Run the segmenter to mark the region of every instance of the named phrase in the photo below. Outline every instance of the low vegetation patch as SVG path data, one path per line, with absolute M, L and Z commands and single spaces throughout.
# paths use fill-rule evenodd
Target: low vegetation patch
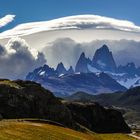
M 14 82 L 9 80 L 0 80 L 0 85 L 8 85 L 8 86 L 16 88 L 20 88 L 21 86 Z
M 59 126 L 48 124 L 46 123 L 32 122 L 24 120 L 2 120 L 4 121 L 0 121 L 0 140 L 40 140 L 135 140 L 124 134 L 96 134 L 89 131 L 88 131 L 84 133 L 72 130 L 72 129 L 67 128 Z

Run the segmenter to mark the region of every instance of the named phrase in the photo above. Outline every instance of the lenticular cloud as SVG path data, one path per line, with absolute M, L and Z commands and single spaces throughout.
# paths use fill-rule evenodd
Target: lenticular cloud
M 113 29 L 123 31 L 136 32 L 140 32 L 140 26 L 137 26 L 132 22 L 125 20 L 120 20 L 112 18 L 102 16 L 94 15 L 77 15 L 79 16 L 75 16 L 65 17 L 48 21 L 37 22 L 33 22 L 29 23 L 21 24 L 10 30 L 3 32 L 0 36 L 0 38 L 3 38 L 7 36 L 27 35 L 30 34 L 43 31 L 61 30 L 72 29 Z
M 0 28 L 7 25 L 8 24 L 14 20 L 15 16 L 16 15 L 8 15 L 4 16 L 4 17 L 0 19 Z

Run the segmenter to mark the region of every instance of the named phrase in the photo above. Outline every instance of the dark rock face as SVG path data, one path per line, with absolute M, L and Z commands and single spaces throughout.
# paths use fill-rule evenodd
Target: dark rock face
M 83 52 L 80 56 L 80 57 L 77 63 L 75 68 L 75 72 L 79 72 L 88 73 L 89 72 L 88 67 L 88 62 L 89 60 L 85 57 L 85 53 Z
M 72 114 L 74 120 L 79 123 L 93 131 L 99 133 L 108 133 L 121 132 L 130 133 L 131 131 L 130 129 L 125 122 L 120 112 L 117 111 L 112 109 L 104 109 L 103 107 L 96 103 L 85 104 L 79 103 L 67 103 L 67 107 L 71 110 Z
M 92 61 L 92 65 L 98 69 L 102 70 L 103 71 L 110 71 L 115 72 L 117 67 L 116 66 L 114 59 L 112 55 L 112 51 L 111 53 L 106 45 L 103 45 L 101 48 L 96 51 Z
M 59 75 L 62 74 L 66 74 L 67 72 L 67 71 L 62 62 L 58 64 L 56 70 L 57 71 Z
M 28 118 L 36 118 L 45 119 L 57 122 L 67 127 L 72 128 L 77 130 L 81 130 L 80 126 L 78 124 L 82 125 L 93 131 L 98 132 L 130 132 L 130 130 L 124 122 L 122 117 L 120 113 L 116 111 L 112 110 L 107 110 L 105 109 L 101 106 L 97 104 L 89 104 L 89 105 L 70 103 L 63 103 L 57 98 L 49 91 L 41 87 L 41 85 L 34 82 L 26 81 L 20 81 L 22 80 L 14 81 L 5 80 L 0 82 L 0 117 L 6 119 Z

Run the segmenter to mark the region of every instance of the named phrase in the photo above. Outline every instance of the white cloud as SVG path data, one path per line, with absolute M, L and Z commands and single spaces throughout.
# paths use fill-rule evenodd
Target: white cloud
M 47 59 L 47 62 L 50 66 L 55 67 L 56 67 L 58 63 L 63 62 L 67 69 L 70 65 L 75 66 L 76 63 L 79 57 L 82 52 L 85 52 L 86 56 L 92 59 L 95 52 L 98 48 L 99 48 L 104 44 L 108 45 L 109 49 L 113 52 L 113 55 L 117 64 L 118 65 L 123 64 L 121 65 L 125 65 L 129 62 L 133 62 L 138 66 L 140 66 L 140 60 L 139 56 L 140 48 L 140 41 L 126 40 L 95 40 L 87 43 L 78 43 L 71 39 L 65 38 L 60 38 L 62 39 L 58 39 L 51 43 L 50 44 L 50 45 L 45 48 L 44 49 L 43 51 Z
M 7 15 L 3 17 L 0 19 L 0 28 L 7 25 L 8 24 L 14 20 L 15 16 L 16 15 Z
M 21 24 L 10 30 L 3 32 L 0 36 L 0 38 L 4 38 L 13 36 L 22 35 L 20 36 L 27 35 L 43 31 L 49 31 L 71 29 L 111 29 L 123 31 L 128 32 L 136 32 L 140 33 L 140 26 L 136 26 L 133 22 L 125 20 L 121 20 L 107 17 L 95 15 L 77 15 L 79 16 L 75 16 L 65 17 L 48 21 L 37 22 L 33 22 L 29 23 Z
M 0 46 L 0 77 L 3 78 L 8 78 L 12 79 L 23 78 L 25 77 L 27 73 L 40 66 L 47 62 L 46 61 L 43 54 L 38 52 L 33 53 L 31 49 L 30 49 L 28 44 L 23 39 L 16 37 L 17 38 L 13 38 L 4 46 Z

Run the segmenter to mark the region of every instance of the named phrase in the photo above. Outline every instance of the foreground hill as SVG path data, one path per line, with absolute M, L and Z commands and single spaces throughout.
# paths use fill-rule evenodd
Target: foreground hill
M 73 129 L 66 128 L 59 126 L 48 124 L 44 122 L 32 122 L 24 120 L 10 120 L 6 121 L 1 121 L 0 124 L 0 140 L 135 140 L 129 136 L 125 134 L 118 134 L 120 133 L 114 134 L 99 134 L 93 133 L 89 131 L 88 130 L 84 132 L 80 132 L 72 130 Z
M 78 130 L 83 130 L 82 126 L 81 125 L 93 131 L 101 133 L 102 132 L 106 133 L 113 132 L 121 132 L 130 133 L 131 131 L 130 129 L 125 122 L 120 112 L 117 111 L 112 109 L 106 109 L 98 104 L 96 103 L 89 104 L 73 103 L 63 103 L 57 98 L 49 91 L 40 86 L 42 85 L 29 81 L 23 81 L 19 80 L 17 81 L 1 80 L 0 83 L 0 114 L 1 118 L 7 119 L 24 118 L 38 118 L 45 119 L 57 122 L 63 126 Z M 77 118 L 76 119 L 75 114 L 77 114 Z M 85 113 L 85 112 L 89 112 L 90 113 Z

